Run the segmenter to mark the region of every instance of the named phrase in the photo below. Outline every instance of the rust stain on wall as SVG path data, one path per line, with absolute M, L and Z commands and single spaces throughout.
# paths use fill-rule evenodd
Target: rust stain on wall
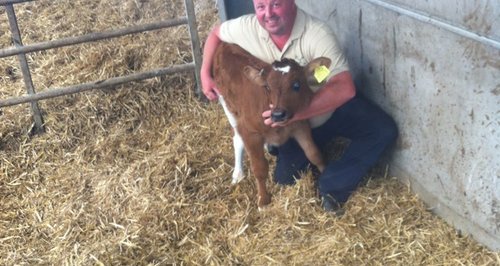
M 499 96 L 500 94 L 500 83 L 495 89 L 491 90 L 491 93 L 496 96 Z
M 479 32 L 482 34 L 487 35 L 491 34 L 492 26 L 491 22 L 489 21 L 490 13 L 494 8 L 489 8 L 489 0 L 483 8 L 479 5 L 473 10 L 471 12 L 464 16 L 463 20 L 464 24 L 468 27 L 468 29 L 475 32 Z

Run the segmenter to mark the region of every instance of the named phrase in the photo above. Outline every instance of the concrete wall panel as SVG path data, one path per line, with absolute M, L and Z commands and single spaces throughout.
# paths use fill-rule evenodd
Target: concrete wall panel
M 328 1 L 296 0 L 297 4 L 310 13 L 325 21 L 334 29 L 341 44 L 347 53 L 352 71 L 359 91 L 369 96 L 397 120 L 401 133 L 391 164 L 394 174 L 411 183 L 412 187 L 433 210 L 459 229 L 466 231 L 484 244 L 495 250 L 500 250 L 500 18 L 500 1 L 482 0 L 471 1 L 447 0 L 409 1 L 348 0 Z
M 464 28 L 482 35 L 489 36 L 500 40 L 500 8 L 497 0 L 457 0 L 435 1 L 423 1 L 401 0 L 392 0 L 391 3 L 437 19 L 443 20 L 450 24 Z

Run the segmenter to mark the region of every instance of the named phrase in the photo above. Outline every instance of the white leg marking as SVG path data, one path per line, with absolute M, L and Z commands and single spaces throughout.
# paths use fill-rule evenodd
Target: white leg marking
M 219 102 L 220 102 L 227 117 L 229 121 L 229 122 L 233 129 L 236 129 L 237 124 L 236 119 L 232 113 L 228 110 L 226 103 L 221 95 L 219 95 Z
M 232 184 L 236 184 L 240 182 L 240 181 L 244 179 L 243 165 L 244 151 L 244 146 L 243 141 L 241 137 L 236 130 L 234 130 L 233 143 L 235 159 L 234 172 L 233 170 L 232 180 Z
M 235 159 L 234 168 L 232 176 L 232 184 L 239 183 L 244 177 L 243 167 L 244 147 L 243 141 L 237 131 L 237 123 L 235 118 L 233 114 L 229 111 L 225 102 L 222 96 L 219 96 L 219 100 L 230 123 L 232 127 L 234 132 L 233 141 L 234 155 Z

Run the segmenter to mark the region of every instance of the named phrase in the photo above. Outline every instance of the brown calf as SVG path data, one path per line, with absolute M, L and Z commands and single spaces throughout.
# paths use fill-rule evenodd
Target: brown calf
M 221 43 L 215 53 L 213 68 L 214 78 L 220 93 L 219 99 L 234 130 L 235 167 L 233 174 L 233 183 L 239 182 L 244 176 L 242 163 L 244 147 L 249 156 L 252 170 L 257 180 L 258 200 L 259 207 L 269 204 L 271 199 L 266 187 L 269 166 L 264 153 L 264 144 L 281 145 L 291 137 L 295 138 L 305 153 L 308 159 L 322 172 L 325 166 L 320 151 L 313 142 L 308 121 L 304 120 L 292 123 L 284 127 L 271 127 L 264 124 L 262 113 L 273 105 L 271 119 L 275 122 L 284 122 L 293 117 L 294 113 L 308 105 L 312 97 L 313 93 L 308 84 L 316 67 L 323 65 L 329 68 L 330 60 L 326 58 L 317 58 L 304 67 L 299 66 L 295 61 L 288 59 L 268 64 L 254 57 L 238 46 L 233 44 Z

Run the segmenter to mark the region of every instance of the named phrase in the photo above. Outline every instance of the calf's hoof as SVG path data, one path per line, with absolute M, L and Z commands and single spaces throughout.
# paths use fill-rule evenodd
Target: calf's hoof
M 318 165 L 317 167 L 320 173 L 323 173 L 326 167 L 325 165 Z
M 266 194 L 263 196 L 259 196 L 258 201 L 258 205 L 259 209 L 263 208 L 264 207 L 270 203 L 271 201 L 271 196 L 270 194 Z
M 231 184 L 234 185 L 238 183 L 244 179 L 245 177 L 243 173 L 242 172 L 238 173 L 234 172 L 236 173 L 233 173 L 232 180 Z

